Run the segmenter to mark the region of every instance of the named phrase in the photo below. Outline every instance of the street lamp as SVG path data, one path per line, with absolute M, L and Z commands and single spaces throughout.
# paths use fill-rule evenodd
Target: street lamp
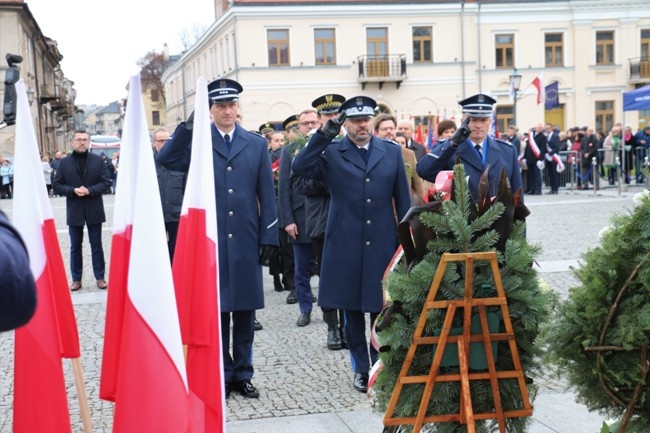
M 510 83 L 510 93 L 513 100 L 513 122 L 516 128 L 517 124 L 517 102 L 518 96 L 517 94 L 519 90 L 521 83 L 522 76 L 518 73 L 516 67 L 513 72 L 509 77 Z

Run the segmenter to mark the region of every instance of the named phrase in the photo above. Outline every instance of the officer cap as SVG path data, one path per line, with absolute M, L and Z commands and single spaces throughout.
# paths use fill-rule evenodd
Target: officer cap
M 357 96 L 347 100 L 339 107 L 338 112 L 340 113 L 345 112 L 348 119 L 361 118 L 369 118 L 374 116 L 374 110 L 377 105 L 375 100 L 366 96 Z
M 311 105 L 317 110 L 319 114 L 329 114 L 338 112 L 339 107 L 345 102 L 345 97 L 341 95 L 337 94 L 326 94 L 314 100 Z
M 458 102 L 462 107 L 463 113 L 470 117 L 479 118 L 488 118 L 492 116 L 493 106 L 497 101 L 488 95 L 482 94 L 477 94 Z
M 239 94 L 243 92 L 243 88 L 237 81 L 223 78 L 215 80 L 208 84 L 208 96 L 210 103 L 217 103 L 237 102 L 239 99 Z
M 268 122 L 267 122 L 259 126 L 259 133 L 263 135 L 270 132 L 274 132 L 275 130 L 274 126 L 272 125 Z
M 294 114 L 285 119 L 282 125 L 286 132 L 287 131 L 293 128 L 297 128 L 299 123 L 298 118 L 298 116 Z

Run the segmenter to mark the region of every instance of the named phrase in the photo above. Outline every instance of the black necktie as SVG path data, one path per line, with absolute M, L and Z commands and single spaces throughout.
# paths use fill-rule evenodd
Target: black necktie
M 478 153 L 480 158 L 482 158 L 481 146 L 477 144 L 476 146 L 475 144 L 475 149 L 476 149 Z
M 366 148 L 360 147 L 359 150 L 364 161 L 365 162 L 367 163 L 368 159 L 368 152 Z
M 229 134 L 225 134 L 224 137 L 224 139 L 228 148 L 229 150 L 231 146 L 231 140 Z

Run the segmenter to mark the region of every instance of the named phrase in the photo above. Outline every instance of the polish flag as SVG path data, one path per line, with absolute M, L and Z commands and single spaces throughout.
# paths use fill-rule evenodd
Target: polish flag
M 537 105 L 541 104 L 543 100 L 544 93 L 543 91 L 544 87 L 544 83 L 543 70 L 532 82 L 531 84 L 536 88 L 537 94 Z
M 195 432 L 200 433 L 218 433 L 225 432 L 226 413 L 222 353 L 218 264 L 217 224 L 210 119 L 208 105 L 203 102 L 208 100 L 207 81 L 202 77 L 198 77 L 191 158 L 179 227 L 173 265 L 173 272 L 183 343 L 187 345 L 187 370 Z
M 192 433 L 189 399 L 178 317 L 159 191 L 147 124 L 142 100 L 140 75 L 136 74 L 129 81 L 129 92 L 120 157 L 120 179 L 115 198 L 113 232 L 103 357 L 100 384 L 100 398 L 115 402 L 113 433 L 131 432 Z
M 37 306 L 35 314 L 28 324 L 15 331 L 15 347 L 13 433 L 53 432 L 58 433 L 71 431 L 67 394 L 62 365 L 62 358 L 80 358 L 80 351 L 78 333 L 73 307 L 51 207 L 47 192 L 30 108 L 24 83 L 21 79 L 16 83 L 17 103 L 15 162 L 13 220 L 25 243 L 30 257 L 30 266 L 37 286 Z

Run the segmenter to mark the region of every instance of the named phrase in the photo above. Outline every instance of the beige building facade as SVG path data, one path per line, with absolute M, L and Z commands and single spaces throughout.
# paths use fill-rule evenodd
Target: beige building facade
M 20 72 L 20 78 L 24 81 L 30 103 L 30 110 L 32 114 L 40 153 L 44 155 L 53 155 L 56 151 L 65 149 L 67 144 L 66 130 L 74 127 L 75 110 L 74 101 L 76 97 L 74 82 L 66 78 L 60 66 L 62 56 L 55 41 L 43 35 L 28 6 L 23 0 L 0 0 L 0 73 L 4 79 L 8 65 L 5 60 L 8 53 L 19 55 L 24 59 L 18 65 Z M 0 124 L 0 155 L 8 157 L 13 156 L 15 145 L 15 125 L 4 126 Z M 0 88 L 0 96 L 4 101 L 4 84 Z M 0 112 L 0 123 L 3 117 Z
M 382 109 L 400 118 L 427 125 L 432 115 L 460 120 L 458 101 L 480 91 L 496 98 L 500 130 L 515 122 L 520 129 L 526 129 L 540 122 L 550 122 L 564 129 L 574 126 L 592 125 L 600 129 L 610 129 L 613 123 L 624 122 L 636 128 L 650 119 L 650 112 L 623 112 L 622 93 L 650 83 L 650 0 L 635 0 L 612 2 L 607 0 L 468 2 L 282 1 L 215 0 L 217 19 L 200 40 L 166 71 L 163 77 L 167 99 L 167 126 L 173 128 L 192 112 L 197 77 L 202 76 L 209 80 L 225 77 L 239 81 L 245 88 L 240 100 L 245 128 L 252 129 L 267 121 L 277 123 L 309 106 L 312 100 L 325 93 L 339 93 L 347 97 L 366 95 L 377 100 Z M 545 85 L 558 82 L 559 107 L 549 110 L 537 102 L 537 92 L 532 83 L 539 76 Z M 521 75 L 521 83 L 515 101 L 510 96 L 510 75 Z

